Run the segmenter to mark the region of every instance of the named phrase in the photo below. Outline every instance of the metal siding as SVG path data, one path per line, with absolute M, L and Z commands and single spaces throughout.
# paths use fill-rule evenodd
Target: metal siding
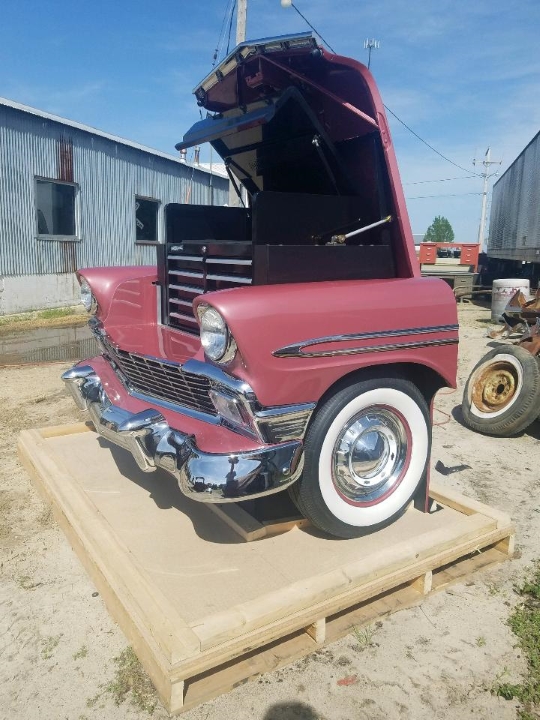
M 116 265 L 151 264 L 156 262 L 156 247 L 135 244 L 135 195 L 152 197 L 160 201 L 158 216 L 159 237 L 163 242 L 165 233 L 164 210 L 166 203 L 188 201 L 193 204 L 208 204 L 210 195 L 210 174 L 197 169 L 73 128 L 17 110 L 0 105 L 0 275 L 28 275 L 69 272 L 76 267 Z M 35 176 L 57 179 L 59 145 L 61 138 L 73 140 L 74 180 L 78 187 L 76 202 L 77 230 L 80 242 L 36 240 L 35 195 Z M 228 180 L 212 175 L 215 205 L 228 203 Z
M 495 184 L 493 189 L 488 248 L 488 255 L 508 259 L 540 262 L 540 132 Z

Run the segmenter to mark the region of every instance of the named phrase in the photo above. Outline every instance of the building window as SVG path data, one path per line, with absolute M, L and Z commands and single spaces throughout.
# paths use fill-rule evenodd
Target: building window
M 36 201 L 38 236 L 47 236 L 76 237 L 75 223 L 75 207 L 76 185 L 50 180 L 36 179 Z
M 158 215 L 159 201 L 151 199 L 136 197 L 135 202 L 136 242 L 158 242 Z

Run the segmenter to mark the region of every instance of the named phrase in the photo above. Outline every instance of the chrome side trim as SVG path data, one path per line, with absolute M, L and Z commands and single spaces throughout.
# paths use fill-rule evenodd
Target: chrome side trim
M 267 439 L 268 442 L 283 442 L 287 440 L 298 439 L 303 439 L 306 432 L 308 423 L 317 403 L 305 403 L 281 407 L 277 407 L 261 410 L 255 413 L 254 420 L 260 434 Z
M 148 407 L 137 413 L 133 413 L 112 404 L 103 387 L 99 377 L 90 366 L 76 366 L 62 376 L 72 395 L 78 398 L 78 406 L 87 409 L 98 433 L 115 444 L 131 452 L 140 469 L 145 472 L 153 472 L 160 467 L 176 478 L 181 491 L 191 499 L 202 502 L 232 502 L 266 496 L 281 491 L 296 481 L 302 472 L 304 459 L 302 443 L 298 441 L 269 445 L 245 452 L 215 453 L 204 452 L 197 447 L 194 437 L 172 429 L 158 410 Z
M 448 332 L 458 332 L 459 325 L 443 325 L 427 327 L 349 334 L 322 337 L 291 344 L 273 352 L 274 357 L 327 357 L 339 355 L 348 355 L 369 352 L 379 352 L 404 348 L 414 348 L 433 345 L 441 345 L 458 343 L 458 339 L 439 340 L 433 341 L 427 340 L 423 341 L 391 344 L 330 351 L 303 352 L 304 348 L 311 346 L 339 342 L 368 340 L 409 335 L 419 335 Z

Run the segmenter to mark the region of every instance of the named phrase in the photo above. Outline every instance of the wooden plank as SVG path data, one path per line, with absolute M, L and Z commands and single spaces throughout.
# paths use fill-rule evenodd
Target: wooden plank
M 356 545 L 325 540 L 316 534 L 302 534 L 295 519 L 256 520 L 239 505 L 227 505 L 221 513 L 223 528 L 238 525 L 252 541 L 257 537 L 271 548 L 281 548 L 281 562 L 289 562 L 299 547 L 312 548 L 311 557 L 317 558 L 310 575 L 286 576 L 275 590 L 262 590 L 249 600 L 232 603 L 220 595 L 219 611 L 185 620 L 185 607 L 166 587 L 189 590 L 190 583 L 158 586 L 155 581 L 158 568 L 175 577 L 166 564 L 146 567 L 129 544 L 134 533 L 121 536 L 106 511 L 110 506 L 102 498 L 120 495 L 115 507 L 125 507 L 120 490 L 106 490 L 95 467 L 107 472 L 117 472 L 109 450 L 97 441 L 86 424 L 80 424 L 21 433 L 19 444 L 21 458 L 42 495 L 52 504 L 53 513 L 101 594 L 112 616 L 119 624 L 152 679 L 164 704 L 173 713 L 181 712 L 223 692 L 248 679 L 295 660 L 318 647 L 387 614 L 418 602 L 428 593 L 513 554 L 514 530 L 507 515 L 446 489 L 432 487 L 431 496 L 447 509 L 428 517 L 412 508 L 396 525 L 397 530 L 377 533 L 378 543 L 366 537 L 355 541 L 359 551 L 346 551 Z M 128 528 L 143 527 L 148 508 L 144 491 L 119 471 L 114 484 L 132 500 L 136 488 L 138 501 L 126 506 L 140 514 L 123 521 Z M 259 542 L 239 553 L 219 552 L 220 535 L 214 523 L 212 558 L 224 557 L 226 572 L 242 566 L 263 547 Z M 191 522 L 186 519 L 179 540 L 204 550 Z M 335 562 L 326 563 L 327 572 L 320 572 L 319 552 L 335 551 Z M 92 447 L 92 465 L 72 460 Z M 194 572 L 206 572 L 204 564 L 198 567 L 195 549 L 189 552 Z M 81 480 L 92 466 L 95 478 L 87 487 Z M 291 532 L 273 539 L 274 528 L 286 528 Z M 260 576 L 260 568 L 252 563 L 252 572 Z M 138 485 L 148 488 L 146 476 Z M 208 583 L 219 576 L 209 572 Z M 164 532 L 159 521 L 154 532 Z M 405 534 L 398 528 L 409 528 Z
M 125 618 L 117 619 L 120 625 L 135 622 L 137 628 L 148 644 L 154 647 L 153 653 L 161 658 L 161 666 L 173 663 L 199 649 L 199 644 L 196 637 L 176 611 L 155 587 L 150 587 L 137 566 L 128 548 L 122 546 L 118 539 L 89 502 L 77 489 L 57 461 L 52 459 L 47 452 L 46 442 L 39 432 L 31 430 L 21 432 L 19 439 L 19 453 L 22 461 L 35 483 L 41 486 L 44 496 L 49 497 L 57 520 L 92 579 L 103 586 L 101 593 L 106 603 L 120 601 L 118 608 L 124 608 Z M 149 616 L 153 630 L 148 629 L 146 620 Z
M 325 617 L 317 620 L 306 628 L 307 634 L 318 644 L 324 643 L 326 636 L 326 624 Z
M 338 595 L 325 604 L 316 604 L 295 615 L 283 618 L 277 623 L 258 631 L 253 631 L 240 639 L 222 643 L 217 647 L 206 652 L 202 652 L 199 658 L 194 658 L 190 663 L 190 670 L 197 674 L 228 661 L 233 658 L 254 647 L 261 646 L 269 642 L 280 634 L 285 635 L 308 625 L 312 617 L 323 614 L 329 615 L 339 612 L 345 608 L 389 589 L 408 580 L 407 575 L 403 573 L 371 583 L 356 592 L 343 595 Z M 461 545 L 456 558 L 452 558 L 448 553 L 442 556 L 444 563 L 452 561 L 478 549 L 478 537 L 473 541 Z M 497 541 L 502 535 L 502 531 L 495 531 L 485 537 L 486 544 Z M 171 668 L 172 677 L 178 677 L 177 672 L 185 674 L 185 669 L 177 668 Z M 413 574 L 420 569 L 421 565 L 412 569 Z M 500 552 L 498 558 L 503 558 Z
M 477 513 L 483 513 L 497 520 L 499 527 L 506 527 L 509 523 L 509 516 L 505 513 L 459 493 L 455 490 L 432 483 L 429 490 L 430 497 L 444 506 L 452 508 L 466 515 L 471 515 Z
M 37 431 L 43 439 L 68 435 L 88 432 L 93 430 L 93 425 L 89 422 L 81 422 L 79 423 L 69 424 L 54 426 L 38 429 Z
M 261 539 L 267 535 L 267 530 L 263 524 L 243 509 L 240 503 L 236 504 L 235 503 L 219 504 L 209 503 L 208 508 L 223 522 L 232 529 L 247 542 L 252 542 Z
M 253 542 L 268 537 L 288 532 L 296 527 L 303 528 L 309 526 L 309 520 L 299 517 L 260 521 L 250 513 L 244 509 L 243 503 L 229 503 L 223 504 L 215 503 L 209 503 L 208 508 L 241 537 L 246 542 Z
M 511 534 L 500 541 L 496 544 L 496 548 L 506 555 L 510 558 L 514 556 L 515 550 L 515 535 Z
M 317 650 L 320 646 L 309 636 L 297 630 L 296 633 L 283 637 L 267 646 L 254 650 L 238 659 L 186 681 L 187 689 L 184 710 L 189 709 L 209 700 L 263 674 L 287 665 L 304 656 Z M 325 644 L 333 642 L 345 636 L 355 629 L 361 629 L 394 612 L 415 606 L 422 602 L 424 595 L 411 586 L 401 586 L 390 591 L 383 596 L 372 599 L 326 619 L 325 626 Z M 468 558 L 462 561 L 460 579 L 470 576 L 471 572 L 500 562 L 503 557 L 499 551 L 493 551 L 497 554 L 481 558 L 477 555 L 474 559 Z M 448 583 L 438 588 L 446 587 Z
M 283 620 L 283 606 L 287 606 L 290 615 L 287 622 L 291 623 L 294 616 L 300 624 L 296 627 L 291 627 L 291 631 L 309 623 L 300 620 L 302 611 L 318 607 L 326 614 L 337 610 L 326 608 L 325 601 L 343 606 L 350 602 L 357 602 L 363 598 L 355 596 L 366 593 L 377 594 L 388 587 L 413 579 L 434 565 L 443 564 L 472 551 L 478 546 L 479 538 L 496 531 L 496 522 L 484 515 L 476 514 L 463 517 L 451 525 L 420 536 L 413 542 L 405 542 L 386 548 L 356 563 L 343 566 L 323 575 L 312 577 L 309 582 L 292 583 L 288 586 L 255 601 L 238 605 L 207 618 L 204 624 L 193 628 L 200 640 L 202 650 L 219 645 L 236 636 L 256 630 L 263 620 L 269 623 Z M 436 547 L 436 558 L 432 556 Z
M 427 594 L 432 591 L 433 573 L 431 570 L 428 570 L 418 578 L 417 578 L 410 583 L 411 586 L 423 595 Z

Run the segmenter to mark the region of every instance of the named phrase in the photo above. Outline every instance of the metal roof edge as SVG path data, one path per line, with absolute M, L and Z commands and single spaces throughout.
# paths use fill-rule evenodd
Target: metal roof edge
M 73 128 L 108 140 L 175 163 L 182 166 L 191 168 L 205 173 L 210 175 L 210 171 L 199 166 L 182 161 L 177 157 L 163 152 L 120 137 L 78 122 L 74 121 L 10 100 L 6 98 L 0 97 L 0 105 L 58 123 L 58 124 Z M 212 173 L 214 176 L 218 173 Z

